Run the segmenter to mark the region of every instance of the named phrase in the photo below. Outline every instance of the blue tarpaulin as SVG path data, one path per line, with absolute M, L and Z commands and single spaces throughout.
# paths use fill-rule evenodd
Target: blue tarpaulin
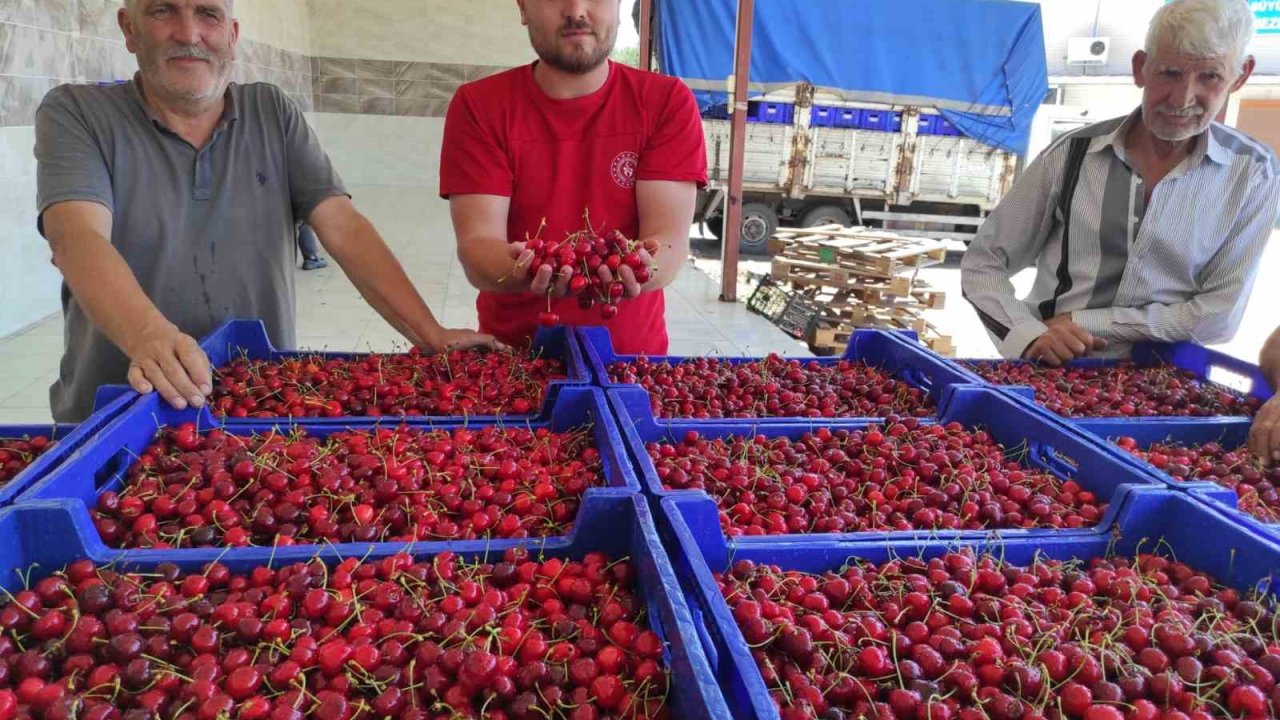
M 1040 5 L 1008 0 L 756 0 L 749 89 L 752 97 L 805 82 L 848 101 L 935 107 L 965 135 L 1018 154 L 1025 153 L 1032 119 L 1047 92 L 1047 70 Z M 727 102 L 727 78 L 732 74 L 737 0 L 656 0 L 659 62 L 663 72 L 684 79 L 694 91 L 702 108 Z

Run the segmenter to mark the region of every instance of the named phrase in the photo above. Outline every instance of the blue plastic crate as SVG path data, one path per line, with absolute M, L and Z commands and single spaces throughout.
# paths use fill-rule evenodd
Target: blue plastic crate
M 1187 445 L 1200 445 L 1211 442 L 1218 442 L 1228 449 L 1245 446 L 1252 420 L 1240 418 L 1221 418 L 1207 419 L 1191 418 L 1169 419 L 1156 423 L 1135 422 L 1121 419 L 1091 419 L 1079 419 L 1073 424 L 1110 442 L 1122 436 L 1132 437 L 1143 448 L 1159 442 L 1172 442 Z M 1180 481 L 1118 447 L 1112 447 L 1114 451 L 1127 462 L 1173 488 L 1190 493 L 1203 500 L 1217 504 L 1226 512 L 1257 523 L 1268 533 L 1280 539 L 1280 524 L 1264 523 L 1237 509 L 1237 496 L 1234 491 L 1207 480 Z
M 943 387 L 955 377 L 954 369 L 938 356 L 927 352 L 916 340 L 916 334 L 911 331 L 891 331 L 866 329 L 853 332 L 843 357 L 797 358 L 806 362 L 813 361 L 821 365 L 835 365 L 843 359 L 856 360 L 890 371 L 899 379 L 928 391 L 930 399 L 936 404 L 941 400 Z M 612 362 L 634 362 L 640 356 L 615 354 L 608 328 L 593 326 L 575 328 L 585 357 L 592 371 L 596 385 L 609 390 L 641 387 L 635 384 L 617 383 L 610 380 L 607 369 Z M 713 421 L 742 425 L 752 425 L 783 422 L 794 422 L 797 418 L 777 417 L 717 419 Z M 666 361 L 673 364 L 694 359 L 681 356 L 651 356 L 650 360 L 657 362 Z M 675 424 L 708 421 L 683 418 L 661 418 L 658 422 Z M 762 358 L 721 358 L 733 364 L 756 361 Z
M 901 128 L 902 115 L 901 111 L 869 110 L 865 109 L 861 111 L 860 126 L 864 130 L 884 132 L 899 132 Z
M 925 113 L 921 113 L 918 119 L 917 133 L 920 135 L 943 135 L 943 125 L 944 119 L 941 115 Z
M 901 532 L 869 531 L 839 534 L 819 533 L 806 535 L 738 536 L 727 541 L 736 547 L 784 540 L 808 543 L 907 537 L 980 537 L 994 534 L 1011 538 L 1056 536 L 1066 534 L 1104 535 L 1110 531 L 1123 498 L 1132 488 L 1161 486 L 1148 473 L 1106 451 L 1096 439 L 1059 418 L 991 388 L 960 386 L 949 388 L 940 407 L 939 423 L 958 422 L 967 427 L 980 426 L 1007 449 L 1026 448 L 1025 464 L 1044 469 L 1064 479 L 1072 479 L 1110 505 L 1094 527 L 1075 529 L 1015 529 L 963 531 L 929 530 Z M 660 425 L 653 420 L 646 392 L 636 388 L 609 391 L 610 399 L 645 493 L 654 498 L 688 497 L 689 521 L 701 532 L 721 534 L 717 501 L 702 490 L 665 490 L 644 445 L 649 442 L 682 443 L 684 434 L 692 429 L 709 438 L 762 435 L 793 440 L 818 428 L 849 429 L 865 427 L 867 421 L 806 421 L 750 427 L 714 421 L 682 426 Z
M 245 435 L 266 432 L 276 428 L 305 428 L 309 434 L 320 438 L 346 429 L 361 430 L 399 426 L 403 421 L 389 418 L 380 422 L 353 418 L 342 424 L 309 422 L 238 424 L 221 423 L 206 410 L 175 410 L 154 394 L 143 398 L 99 433 L 92 444 L 86 445 L 41 481 L 31 487 L 17 499 L 20 504 L 61 499 L 74 499 L 74 513 L 97 546 L 105 547 L 91 521 L 90 509 L 96 505 L 98 495 L 109 490 L 119 490 L 134 459 L 152 442 L 159 427 L 191 422 L 203 430 L 222 426 L 228 433 Z M 604 497 L 638 494 L 639 485 L 626 453 L 624 444 L 602 390 L 588 387 L 567 387 L 559 394 L 548 421 L 525 421 L 520 427 L 545 428 L 559 432 L 592 424 L 596 448 L 600 451 L 606 486 L 587 489 L 577 516 L 569 536 L 544 539 L 548 546 L 574 537 L 582 526 L 589 526 Z M 515 423 L 478 422 L 454 423 L 428 419 L 403 420 L 408 427 L 431 430 L 502 425 L 513 427 Z M 468 541 L 417 542 L 418 546 L 444 545 L 502 549 L 520 542 L 511 538 Z M 193 549 L 179 550 L 214 558 L 226 549 Z M 364 544 L 338 544 L 346 552 L 354 552 Z
M 500 558 L 507 546 L 462 544 L 378 544 L 352 548 L 341 546 L 301 548 L 256 548 L 225 551 L 213 558 L 188 551 L 111 551 L 101 547 L 73 501 L 49 501 L 0 510 L 0 584 L 9 592 L 24 586 L 24 579 L 34 582 L 73 561 L 86 558 L 100 564 L 114 564 L 119 571 L 148 571 L 163 562 L 175 563 L 184 572 L 198 572 L 204 564 L 214 559 L 240 574 L 259 566 L 278 567 L 319 557 L 331 565 L 350 557 L 373 561 L 404 551 L 420 561 L 450 549 L 469 562 Z M 629 557 L 636 567 L 638 593 L 645 602 L 650 627 L 664 639 L 664 663 L 671 673 L 671 702 L 675 718 L 729 720 L 731 716 L 717 688 L 671 562 L 658 537 L 650 511 L 636 496 L 614 496 L 600 499 L 600 513 L 568 542 L 531 540 L 515 542 L 537 556 L 579 559 L 591 552 L 603 552 L 614 558 Z
M 811 110 L 811 126 L 818 127 L 836 127 L 840 114 L 840 108 L 831 106 L 814 105 Z
M 273 347 L 262 321 L 239 319 L 226 322 L 201 340 L 200 345 L 216 369 L 242 356 L 250 359 L 278 361 L 296 357 L 313 355 L 328 359 L 362 357 L 371 353 L 320 351 L 280 350 Z M 501 417 L 512 419 L 536 418 L 547 419 L 558 392 L 564 387 L 590 384 L 591 375 L 569 327 L 540 328 L 534 338 L 532 348 L 543 356 L 564 362 L 567 379 L 550 382 L 545 393 L 542 406 L 536 414 L 495 416 L 489 415 L 455 416 L 434 416 L 438 421 L 455 422 L 492 420 Z M 276 418 L 226 418 L 229 425 L 252 424 L 275 420 L 288 421 L 287 415 Z M 333 418 L 296 418 L 315 424 L 343 424 L 354 416 Z
M 687 521 L 691 510 L 696 518 L 696 501 L 691 498 L 667 498 L 661 501 L 658 521 L 678 575 L 683 579 L 695 621 L 704 623 L 701 636 L 717 680 L 734 716 L 742 720 L 776 720 L 779 716 L 748 646 L 712 575 L 727 570 L 733 561 L 744 560 L 812 573 L 837 570 L 851 559 L 882 563 L 899 556 L 935 557 L 964 547 L 998 554 L 1007 562 L 1024 565 L 1039 557 L 1062 560 L 1083 560 L 1117 554 L 1157 553 L 1170 556 L 1212 576 L 1220 583 L 1242 590 L 1256 589 L 1274 594 L 1276 575 L 1280 570 L 1280 546 L 1186 495 L 1159 489 L 1142 489 L 1128 494 L 1118 516 L 1115 535 L 1064 535 L 1051 538 L 977 538 L 963 541 L 928 539 L 888 542 L 837 542 L 804 545 L 783 543 L 729 546 L 718 533 L 710 533 Z
M 795 106 L 788 103 L 765 101 L 748 101 L 747 121 L 768 124 L 789 124 L 793 121 Z
M 1202 381 L 1214 381 L 1214 375 L 1224 372 L 1241 379 L 1248 389 L 1240 391 L 1264 401 L 1270 398 L 1274 392 L 1261 372 L 1255 365 L 1214 350 L 1191 343 L 1139 343 L 1134 346 L 1131 360 L 1142 366 L 1169 365 L 1191 371 Z M 1018 395 L 1034 402 L 1035 394 L 1031 386 L 1013 385 L 998 385 L 989 382 L 966 367 L 962 363 L 1006 362 L 1016 364 L 1026 364 L 1030 361 L 1017 360 L 979 359 L 949 359 L 925 349 L 925 351 L 947 366 L 938 372 L 938 381 L 944 385 L 961 384 L 977 384 L 998 388 Z M 1120 359 L 1084 358 L 1069 364 L 1076 367 L 1102 367 L 1118 364 Z M 1134 422 L 1177 422 L 1186 418 L 1178 416 L 1131 417 Z M 1200 422 L 1210 418 L 1196 417 Z M 1071 418 L 1076 422 L 1085 418 Z
M 34 425 L 16 425 L 0 426 L 0 438 L 19 438 L 44 435 L 57 442 L 9 482 L 0 487 L 0 508 L 12 504 L 24 491 L 44 478 L 88 442 L 93 441 L 98 433 L 139 397 L 136 392 L 103 387 L 95 398 L 95 411 L 80 424 Z
M 705 109 L 701 112 L 701 116 L 705 119 L 722 120 L 728 120 L 731 116 L 727 104 L 719 104 L 710 106 Z
M 856 108 L 845 108 L 836 108 L 837 114 L 835 121 L 835 127 L 849 129 L 857 129 L 861 127 L 862 111 Z

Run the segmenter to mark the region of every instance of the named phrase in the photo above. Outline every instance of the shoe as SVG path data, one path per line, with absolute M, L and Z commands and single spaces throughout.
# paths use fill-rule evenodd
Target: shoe
M 328 266 L 328 261 L 317 256 L 304 258 L 304 261 L 302 265 L 302 270 L 306 271 L 324 268 Z

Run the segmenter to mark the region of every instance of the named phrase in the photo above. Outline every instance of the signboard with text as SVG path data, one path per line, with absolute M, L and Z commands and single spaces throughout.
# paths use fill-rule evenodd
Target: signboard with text
M 1255 32 L 1260 35 L 1280 35 L 1280 0 L 1250 0 L 1250 6 L 1255 15 Z

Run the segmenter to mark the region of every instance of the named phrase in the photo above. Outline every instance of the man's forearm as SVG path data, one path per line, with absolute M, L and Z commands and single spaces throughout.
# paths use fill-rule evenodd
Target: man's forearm
M 645 247 L 655 247 L 659 248 L 653 255 L 657 268 L 649 282 L 644 284 L 645 290 L 655 290 L 664 288 L 673 282 L 688 259 L 689 253 L 687 233 L 684 237 L 657 236 L 640 238 L 640 246 Z
M 469 281 L 476 289 L 490 293 L 513 294 L 529 291 L 527 282 L 518 282 L 513 276 L 515 263 L 507 249 L 507 242 L 499 238 L 468 238 L 459 242 L 458 258 Z M 531 267 L 530 274 L 537 269 Z
M 1126 342 L 1179 342 L 1186 341 L 1208 344 L 1227 341 L 1234 333 L 1242 308 L 1235 307 L 1234 299 L 1219 293 L 1199 295 L 1188 301 L 1168 304 L 1154 303 L 1138 307 L 1117 307 L 1077 310 L 1072 313 L 1074 321 L 1095 336 L 1110 340 Z
M 98 234 L 69 240 L 51 240 L 54 264 L 58 267 L 77 301 L 94 324 L 127 356 L 133 357 L 137 351 L 136 342 L 147 335 L 149 330 L 165 326 L 170 323 L 145 294 L 129 266 L 108 239 Z M 61 234 L 50 220 L 46 225 L 46 232 L 51 239 Z

